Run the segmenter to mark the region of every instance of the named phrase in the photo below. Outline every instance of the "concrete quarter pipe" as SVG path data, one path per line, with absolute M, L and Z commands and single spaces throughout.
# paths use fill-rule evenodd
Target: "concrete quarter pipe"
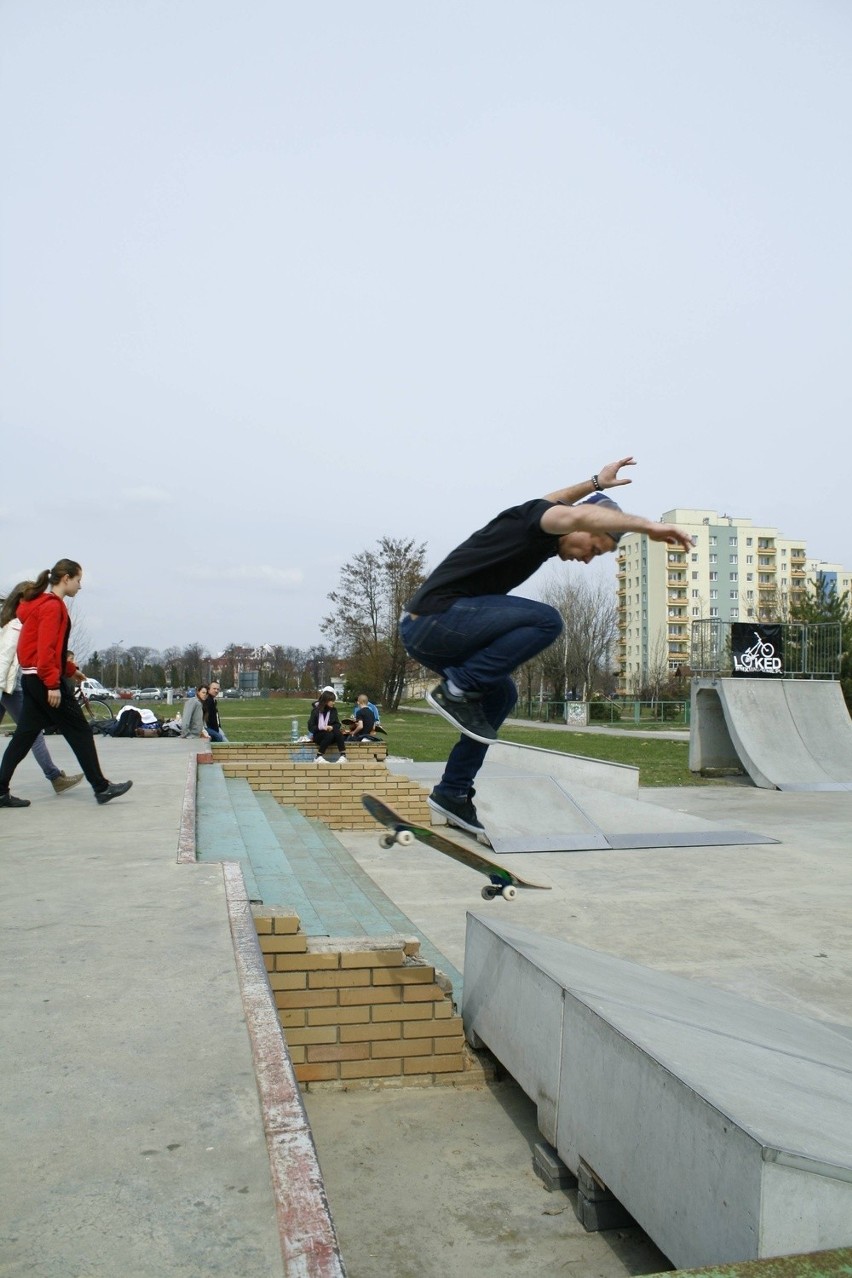
M 852 791 L 852 723 L 838 683 L 824 680 L 747 679 L 727 678 L 696 678 L 692 684 L 689 768 L 704 774 L 742 766 L 757 787 L 793 791 Z

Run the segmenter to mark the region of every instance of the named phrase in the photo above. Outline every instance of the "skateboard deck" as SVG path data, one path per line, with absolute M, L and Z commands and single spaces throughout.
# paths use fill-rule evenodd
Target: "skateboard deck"
M 380 845 L 386 849 L 397 845 L 405 848 L 417 840 L 487 877 L 491 883 L 482 888 L 481 895 L 486 901 L 500 895 L 506 900 L 513 900 L 518 889 L 551 890 L 549 886 L 533 883 L 521 878 L 495 862 L 462 839 L 443 835 L 428 827 L 406 821 L 383 802 L 372 795 L 363 794 L 361 803 L 374 819 L 387 828 L 387 833 L 381 836 Z

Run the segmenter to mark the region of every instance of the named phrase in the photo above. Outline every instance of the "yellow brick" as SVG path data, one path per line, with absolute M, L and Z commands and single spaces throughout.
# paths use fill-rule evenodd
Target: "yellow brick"
M 298 955 L 276 955 L 276 971 L 296 970 L 303 971 L 311 971 L 337 969 L 339 955 L 335 953 L 321 953 L 315 954 L 306 953 Z
M 372 1021 L 377 1022 L 382 1022 L 390 1020 L 416 1021 L 423 1020 L 433 1020 L 432 1006 L 428 1004 L 390 1004 L 375 1006 L 372 1010 Z
M 441 1003 L 435 1003 L 434 1014 L 436 1019 L 450 1018 L 454 1015 L 452 1003 L 446 996 Z
M 400 1057 L 389 1060 L 373 1060 L 360 1062 L 342 1062 L 340 1066 L 340 1079 L 348 1079 L 384 1077 L 392 1077 L 400 1074 L 402 1063 Z
M 376 1059 L 382 1059 L 390 1057 L 397 1057 L 428 1056 L 432 1054 L 432 1039 L 427 1040 L 389 1041 L 376 1041 L 372 1043 L 372 1057 Z
M 465 1038 L 464 1034 L 452 1034 L 446 1038 L 433 1038 L 434 1052 L 437 1056 L 446 1056 L 447 1052 L 464 1052 L 465 1046 Z
M 315 1027 L 308 1027 L 290 1030 L 285 1036 L 288 1046 L 295 1044 L 305 1045 L 312 1044 L 329 1044 L 337 1042 L 337 1026 Z
M 296 1077 L 298 1082 L 307 1082 L 337 1079 L 339 1075 L 339 1066 L 335 1063 L 307 1063 L 294 1066 Z
M 346 989 L 370 986 L 370 971 L 362 969 L 353 969 L 346 971 L 318 971 L 309 973 L 308 983 L 311 988 L 337 988 Z
M 277 1008 L 297 1008 L 328 1007 L 337 1004 L 337 990 L 306 990 L 304 991 L 276 991 L 274 997 Z
M 271 972 L 268 977 L 270 986 L 274 990 L 290 990 L 305 989 L 307 986 L 307 974 L 303 972 Z
M 281 935 L 298 933 L 300 926 L 300 921 L 298 916 L 276 916 L 273 921 L 274 925 L 273 929 L 275 933 Z
M 341 953 L 340 960 L 340 967 L 401 967 L 404 954 L 401 950 L 359 950 L 352 953 Z
M 273 934 L 273 935 L 261 937 L 261 948 L 264 953 L 303 953 L 307 951 L 307 938 L 300 934 L 289 934 L 281 935 Z
M 313 1062 L 348 1061 L 368 1059 L 370 1054 L 370 1045 L 366 1043 L 348 1043 L 350 1044 L 324 1045 L 308 1046 L 307 1051 L 308 1061 Z
M 444 1056 L 407 1057 L 403 1063 L 403 1070 L 404 1074 L 421 1073 L 443 1073 L 460 1071 L 463 1067 L 464 1058 L 462 1054 L 452 1054 Z
M 373 985 L 365 988 L 347 989 L 340 990 L 340 1006 L 351 1006 L 369 1004 L 382 1004 L 399 1003 L 401 992 L 400 987 L 377 988 Z
M 275 960 L 276 956 L 273 954 L 264 954 L 263 957 L 264 965 L 267 971 L 273 971 L 275 967 Z
M 434 968 L 425 966 L 421 967 L 411 966 L 412 967 L 395 968 L 387 970 L 379 969 L 373 971 L 373 983 L 378 986 L 398 983 L 406 985 L 433 985 L 435 978 Z
M 292 1027 L 299 1027 L 305 1025 L 307 1013 L 304 1009 L 291 1009 L 287 1010 L 280 1010 L 278 1014 L 280 1023 L 285 1030 Z
M 432 1001 L 436 1002 L 443 1001 L 445 996 L 443 991 L 436 985 L 413 985 L 411 986 L 406 986 L 403 991 L 403 996 L 406 1001 Z
M 370 1010 L 368 1006 L 344 1007 L 335 1006 L 327 1008 L 309 1009 L 307 1014 L 308 1024 L 315 1025 L 369 1023 L 370 1015 Z
M 306 1048 L 303 1046 L 296 1046 L 288 1045 L 288 1049 L 291 1061 L 295 1065 L 304 1063 L 306 1059 Z
M 434 1021 L 423 1021 L 407 1022 L 404 1026 L 403 1036 L 407 1038 L 418 1038 L 432 1036 L 436 1037 L 449 1036 L 459 1036 L 463 1039 L 463 1027 L 460 1017 L 454 1017 L 448 1020 Z
M 254 921 L 255 929 L 258 935 L 267 934 L 272 932 L 272 919 L 270 918 L 255 917 Z
M 390 1040 L 401 1038 L 401 1023 L 397 1021 L 382 1023 L 368 1023 L 345 1025 L 341 1025 L 339 1032 L 341 1042 Z

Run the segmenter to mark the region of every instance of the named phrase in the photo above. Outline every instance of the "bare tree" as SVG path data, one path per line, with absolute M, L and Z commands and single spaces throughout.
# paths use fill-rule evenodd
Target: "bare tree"
M 399 705 L 409 661 L 398 634 L 398 620 L 404 604 L 422 582 L 425 574 L 425 543 L 418 546 L 413 541 L 383 537 L 378 542 L 378 550 L 363 550 L 341 569 L 339 587 L 328 595 L 335 609 L 322 623 L 324 632 L 334 637 L 342 654 L 347 658 L 349 683 L 379 696 L 389 710 Z
M 556 608 L 563 619 L 563 633 L 543 656 L 543 672 L 561 697 L 567 698 L 570 691 L 577 689 L 580 700 L 588 700 L 596 690 L 601 675 L 609 670 L 613 646 L 617 633 L 617 605 L 615 592 L 611 584 L 599 578 L 588 579 L 562 573 L 547 580 L 541 592 L 543 601 Z

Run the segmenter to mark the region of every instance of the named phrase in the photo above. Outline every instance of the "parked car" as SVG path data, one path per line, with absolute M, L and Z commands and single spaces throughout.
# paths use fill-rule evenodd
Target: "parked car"
M 236 689 L 232 688 L 223 692 L 222 697 L 230 699 L 239 699 L 241 695 L 240 691 Z
M 87 700 L 107 700 L 113 698 L 113 693 L 102 685 L 97 679 L 88 678 L 83 680 L 80 685 L 83 694 Z
M 138 701 L 146 700 L 157 701 L 163 700 L 165 695 L 161 689 L 156 687 L 141 688 L 135 695 L 134 699 Z

